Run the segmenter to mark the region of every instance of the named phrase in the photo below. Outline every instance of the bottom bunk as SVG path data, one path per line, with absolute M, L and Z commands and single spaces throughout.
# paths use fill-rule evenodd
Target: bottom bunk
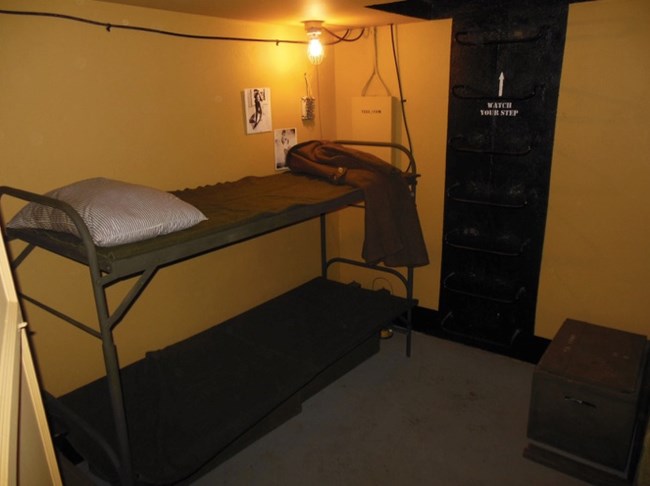
M 409 302 L 384 291 L 372 291 L 322 278 L 316 278 L 268 302 L 185 340 L 160 350 L 148 353 L 143 359 L 122 369 L 122 382 L 135 480 L 140 484 L 169 484 L 184 483 L 199 476 L 287 419 L 299 412 L 303 401 L 378 351 L 380 330 L 409 310 Z M 55 430 L 61 430 L 70 444 L 86 459 L 94 473 L 107 481 L 116 482 L 120 476 L 116 452 L 117 446 L 106 379 L 102 378 L 56 399 L 48 399 L 46 405 Z

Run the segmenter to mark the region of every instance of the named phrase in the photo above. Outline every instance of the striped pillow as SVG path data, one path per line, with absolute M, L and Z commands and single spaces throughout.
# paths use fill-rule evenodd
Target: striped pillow
M 99 177 L 80 181 L 48 192 L 46 196 L 65 201 L 73 207 L 84 221 L 96 245 L 106 247 L 138 241 L 169 233 L 190 227 L 206 219 L 205 215 L 193 206 L 181 200 L 170 193 L 144 186 Z M 69 233 L 79 236 L 76 228 L 71 219 L 61 211 L 32 202 L 25 206 L 8 224 L 9 228 L 27 228 L 42 229 Z

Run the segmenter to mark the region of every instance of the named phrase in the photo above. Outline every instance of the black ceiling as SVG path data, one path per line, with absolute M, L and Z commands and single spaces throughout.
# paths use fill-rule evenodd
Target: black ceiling
M 529 6 L 539 8 L 545 4 L 570 3 L 574 3 L 592 0 L 404 0 L 386 4 L 370 5 L 367 7 L 375 9 L 407 16 L 430 20 L 434 19 L 451 18 L 456 15 L 485 9 L 522 7 Z

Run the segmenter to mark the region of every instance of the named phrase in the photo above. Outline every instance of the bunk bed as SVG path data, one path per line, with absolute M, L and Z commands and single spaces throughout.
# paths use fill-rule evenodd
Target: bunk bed
M 413 268 L 423 261 L 397 269 L 379 262 L 327 256 L 326 242 L 326 214 L 351 205 L 363 207 L 368 193 L 365 187 L 354 187 L 335 180 L 325 180 L 299 168 L 293 171 L 173 192 L 175 196 L 196 208 L 206 217 L 186 228 L 139 241 L 108 245 L 98 244 L 85 219 L 68 204 L 58 199 L 8 187 L 0 187 L 0 198 L 11 197 L 65 214 L 74 224 L 72 232 L 4 226 L 5 239 L 23 241 L 22 249 L 11 262 L 16 269 L 37 247 L 88 266 L 99 326 L 86 324 L 23 292 L 20 297 L 101 340 L 106 376 L 57 398 L 47 395 L 46 406 L 55 430 L 59 430 L 102 479 L 121 484 L 182 484 L 191 481 L 301 410 L 301 402 L 378 351 L 380 330 L 396 323 L 407 333 L 406 355 L 410 355 L 413 296 Z M 160 268 L 313 218 L 320 218 L 321 242 L 321 275 L 265 303 L 183 341 L 149 353 L 141 360 L 120 369 L 113 331 Z M 405 298 L 328 279 L 328 271 L 333 264 L 356 265 L 395 275 L 405 286 Z M 414 201 L 417 173 L 414 158 L 404 146 L 387 143 L 337 141 L 336 147 L 355 145 L 388 147 L 408 156 L 409 166 L 400 175 Z M 109 310 L 106 292 L 115 283 L 126 280 L 133 283 L 122 301 Z

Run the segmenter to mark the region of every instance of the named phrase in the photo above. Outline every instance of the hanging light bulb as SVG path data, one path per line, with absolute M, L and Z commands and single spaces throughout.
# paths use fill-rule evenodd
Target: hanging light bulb
M 312 64 L 317 65 L 323 61 L 324 57 L 324 49 L 320 39 L 322 32 L 322 21 L 305 21 L 305 27 L 309 41 L 307 49 L 307 54 L 308 58 Z
M 324 49 L 321 42 L 319 38 L 315 37 L 309 40 L 308 47 L 308 57 L 311 63 L 315 65 L 319 64 L 323 61 L 324 57 Z

